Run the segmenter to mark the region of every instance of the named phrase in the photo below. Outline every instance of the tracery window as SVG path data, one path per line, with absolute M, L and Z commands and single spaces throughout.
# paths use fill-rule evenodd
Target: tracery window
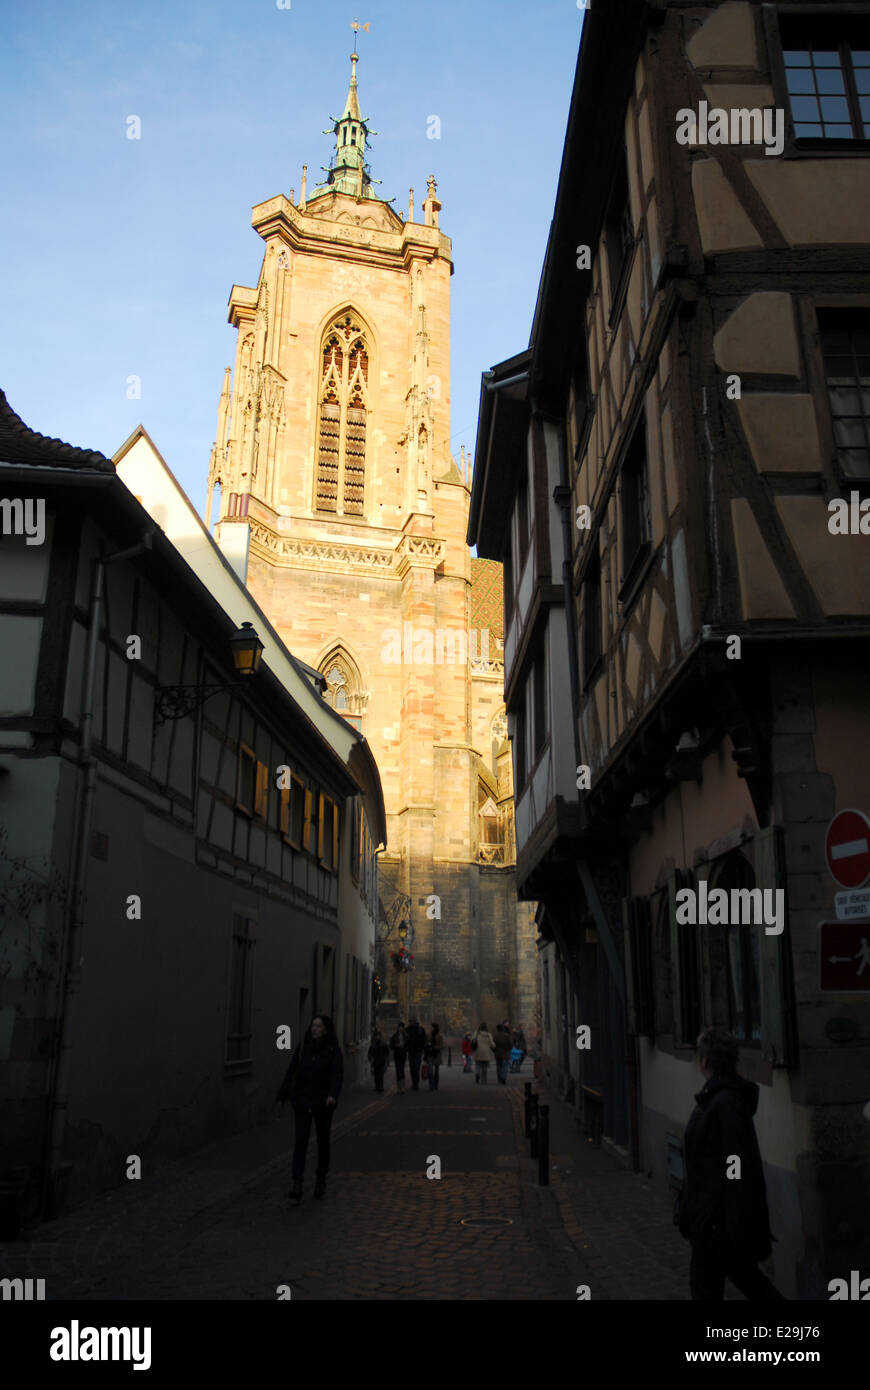
M 327 687 L 324 698 L 336 711 L 362 733 L 362 716 L 365 706 L 366 698 L 363 692 L 359 672 L 351 658 L 340 647 L 333 650 L 322 664 L 321 669 L 326 681 Z
M 364 498 L 369 352 L 365 333 L 354 315 L 345 312 L 327 330 L 321 356 L 321 374 L 315 509 L 339 514 L 364 515 Z

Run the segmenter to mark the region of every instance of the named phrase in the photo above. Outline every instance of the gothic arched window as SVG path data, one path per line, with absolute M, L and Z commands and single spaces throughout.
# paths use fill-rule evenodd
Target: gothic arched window
M 321 354 L 315 506 L 317 510 L 354 515 L 364 515 L 364 498 L 369 351 L 365 332 L 354 315 L 345 312 L 326 331 Z
M 362 687 L 360 675 L 355 663 L 341 647 L 336 647 L 320 665 L 320 669 L 326 680 L 327 688 L 324 698 L 330 705 L 360 732 L 366 700 Z

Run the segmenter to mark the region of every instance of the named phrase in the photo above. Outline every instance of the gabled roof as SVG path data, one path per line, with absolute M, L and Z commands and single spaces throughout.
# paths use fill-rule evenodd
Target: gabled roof
M 35 431 L 26 425 L 9 404 L 4 392 L 0 389 L 0 462 L 87 469 L 114 474 L 114 467 L 111 461 L 98 451 L 77 447 L 59 439 L 46 436 Z

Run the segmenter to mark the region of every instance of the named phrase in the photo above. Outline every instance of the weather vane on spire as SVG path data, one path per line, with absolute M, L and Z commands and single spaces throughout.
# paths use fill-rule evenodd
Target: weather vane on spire
M 370 27 L 369 21 L 361 25 L 356 17 L 352 22 L 350 26 L 354 32 L 354 44 L 353 57 L 358 57 L 357 52 L 357 46 L 358 32 L 361 28 L 367 32 L 369 31 Z

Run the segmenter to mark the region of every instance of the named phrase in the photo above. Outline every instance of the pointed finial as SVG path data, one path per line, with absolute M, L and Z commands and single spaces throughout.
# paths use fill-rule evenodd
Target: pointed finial
M 304 210 L 306 205 L 307 187 L 307 164 L 303 164 L 302 171 L 301 192 L 299 205 L 301 210 Z
M 414 189 L 412 186 L 409 190 L 409 197 L 408 210 L 406 220 L 408 223 L 413 222 L 414 218 Z
M 436 190 L 437 186 L 434 174 L 429 174 L 427 197 L 424 204 L 426 225 L 439 227 L 438 215 L 442 205 L 437 196 Z

